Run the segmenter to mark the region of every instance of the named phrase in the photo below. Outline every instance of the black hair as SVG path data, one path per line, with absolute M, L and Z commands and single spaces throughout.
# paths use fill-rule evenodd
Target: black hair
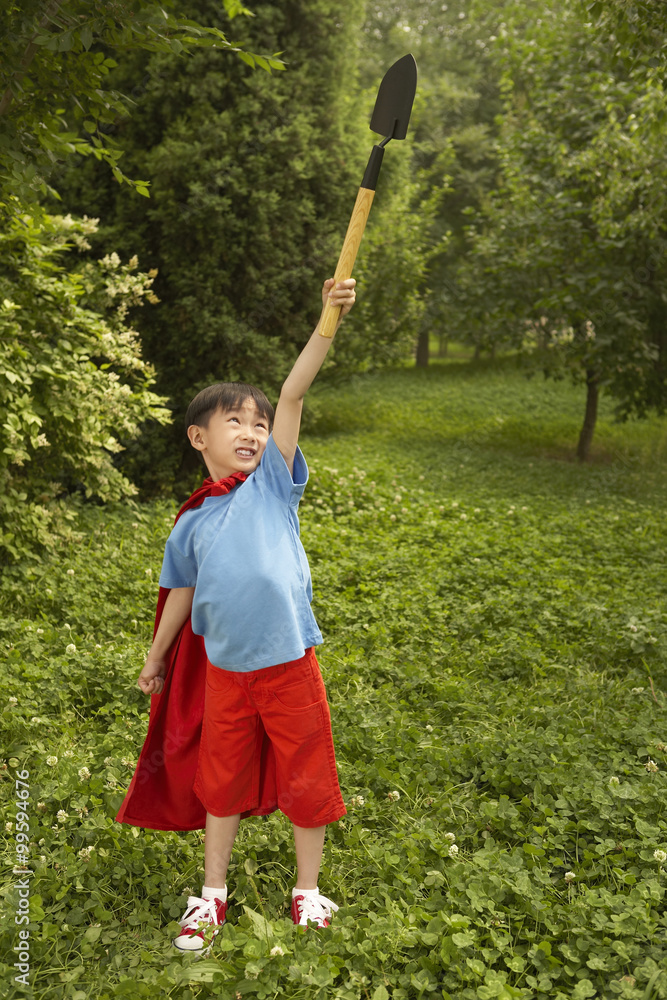
M 254 386 L 240 382 L 224 382 L 210 385 L 198 393 L 190 403 L 187 409 L 185 417 L 185 429 L 192 425 L 207 427 L 211 416 L 218 410 L 225 412 L 238 408 L 248 399 L 253 400 L 262 417 L 268 421 L 270 430 L 272 425 L 274 416 L 274 408 L 264 393 Z

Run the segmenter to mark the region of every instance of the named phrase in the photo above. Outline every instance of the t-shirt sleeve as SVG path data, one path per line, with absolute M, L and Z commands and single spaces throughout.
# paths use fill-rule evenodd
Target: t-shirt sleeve
M 197 581 L 197 565 L 194 552 L 193 541 L 193 532 L 187 511 L 175 526 L 167 540 L 159 582 L 160 586 L 165 588 L 194 587 Z
M 269 438 L 259 466 L 255 474 L 258 483 L 267 489 L 275 496 L 294 507 L 298 505 L 306 486 L 308 478 L 308 469 L 304 456 L 297 445 L 292 475 L 271 434 Z

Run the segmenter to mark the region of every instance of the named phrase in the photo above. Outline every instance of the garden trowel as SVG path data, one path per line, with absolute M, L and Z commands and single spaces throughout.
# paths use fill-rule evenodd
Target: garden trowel
M 407 54 L 391 66 L 381 82 L 369 128 L 384 137 L 381 142 L 373 147 L 350 220 L 334 277 L 336 282 L 350 278 L 369 214 L 384 153 L 384 148 L 391 139 L 405 139 L 417 84 L 417 69 L 415 59 L 411 54 Z M 319 329 L 320 336 L 331 338 L 335 331 L 341 307 L 328 304 L 324 312 Z

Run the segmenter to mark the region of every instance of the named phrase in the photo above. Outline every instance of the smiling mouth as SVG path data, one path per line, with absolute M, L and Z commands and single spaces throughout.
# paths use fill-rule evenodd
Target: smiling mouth
M 241 448 L 236 450 L 236 455 L 240 458 L 250 459 L 254 457 L 256 451 L 249 449 Z

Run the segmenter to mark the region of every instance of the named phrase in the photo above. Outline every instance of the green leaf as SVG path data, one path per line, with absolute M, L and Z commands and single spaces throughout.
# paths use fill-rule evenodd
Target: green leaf
M 454 944 L 458 948 L 463 948 L 471 946 L 475 943 L 475 935 L 470 932 L 466 931 L 464 932 L 460 932 L 453 934 L 451 938 Z
M 593 997 L 597 994 L 592 982 L 588 979 L 585 978 L 578 981 L 572 993 L 573 1000 L 586 1000 L 586 998 Z
M 81 40 L 83 46 L 86 51 L 89 50 L 91 45 L 93 41 L 93 33 L 90 25 L 85 25 L 79 32 L 79 36 Z

